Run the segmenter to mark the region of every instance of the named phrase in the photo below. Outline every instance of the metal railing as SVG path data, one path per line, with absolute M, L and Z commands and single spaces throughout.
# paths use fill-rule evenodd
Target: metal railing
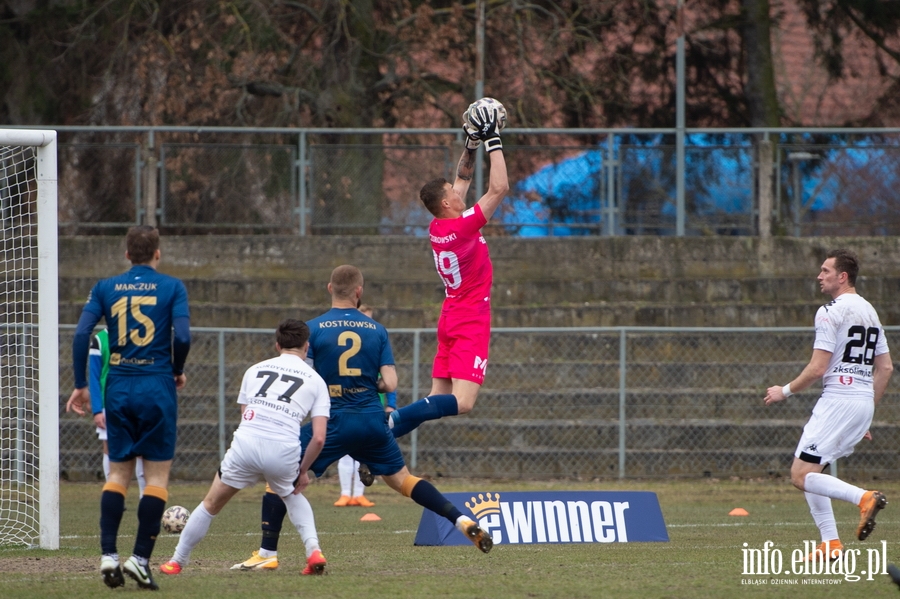
M 488 228 L 505 235 L 752 235 L 771 233 L 789 235 L 894 235 L 900 233 L 900 129 L 800 129 L 796 128 L 688 129 L 679 137 L 674 129 L 506 129 L 503 142 L 513 189 Z M 386 234 L 424 234 L 430 218 L 416 196 L 422 184 L 435 177 L 453 178 L 462 138 L 460 129 L 341 129 L 145 127 L 60 127 L 60 228 L 67 233 L 89 233 L 138 224 L 160 225 L 169 233 Z M 473 202 L 484 191 L 486 167 L 482 160 L 467 201 Z M 677 185 L 677 173 L 684 173 L 684 186 Z
M 688 328 L 590 327 L 494 329 L 486 384 L 472 413 L 425 424 L 399 442 L 412 470 L 433 475 L 518 478 L 578 478 L 749 476 L 787 475 L 799 435 L 822 388 L 816 387 L 770 407 L 762 405 L 766 387 L 791 381 L 809 361 L 814 334 L 811 328 Z M 206 479 L 216 468 L 240 419 L 235 401 L 245 368 L 272 355 L 273 331 L 258 329 L 194 328 L 192 348 L 186 369 L 188 384 L 179 397 L 179 441 L 172 472 L 175 479 Z M 862 441 L 854 454 L 840 461 L 841 477 L 895 478 L 900 472 L 900 460 L 896 448 L 900 437 L 898 393 L 889 388 L 872 425 L 873 441 Z M 431 362 L 436 343 L 434 329 L 395 329 L 390 331 L 399 377 L 398 403 L 402 406 L 429 393 Z M 94 479 L 101 470 L 101 452 L 92 423 L 86 418 L 77 418 L 61 409 L 60 468 L 69 479 Z M 60 341 L 61 388 L 66 395 L 73 385 L 70 364 L 73 326 L 62 326 Z M 893 335 L 900 327 L 888 327 Z

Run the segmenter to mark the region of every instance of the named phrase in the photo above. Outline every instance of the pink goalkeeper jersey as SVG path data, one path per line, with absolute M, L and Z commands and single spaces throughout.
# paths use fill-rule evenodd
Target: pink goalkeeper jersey
M 477 204 L 455 219 L 434 219 L 430 225 L 430 238 L 437 272 L 444 282 L 446 297 L 455 304 L 474 305 L 489 301 L 492 282 L 492 267 L 488 247 L 484 238 L 481 234 L 481 229 L 487 222 L 479 205 Z

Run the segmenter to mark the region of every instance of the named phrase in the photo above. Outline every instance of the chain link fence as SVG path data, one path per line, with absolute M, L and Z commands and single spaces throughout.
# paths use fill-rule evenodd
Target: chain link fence
M 490 234 L 528 236 L 569 235 L 757 235 L 760 231 L 760 141 L 766 139 L 774 149 L 772 231 L 784 235 L 900 235 L 900 129 L 781 129 L 687 130 L 683 162 L 679 162 L 674 129 L 586 130 L 508 128 L 504 133 L 504 149 L 511 185 L 510 194 L 487 228 Z M 363 130 L 186 128 L 59 127 L 60 147 L 60 227 L 68 234 L 86 234 L 138 224 L 160 225 L 166 233 L 209 234 L 258 233 L 308 235 L 341 234 L 425 234 L 430 218 L 417 198 L 422 184 L 436 177 L 453 178 L 462 146 L 461 129 L 367 129 Z M 487 187 L 489 169 L 480 158 L 467 201 L 474 202 Z M 684 172 L 682 190 L 676 174 Z
M 730 477 L 787 476 L 797 440 L 822 387 L 815 387 L 768 408 L 762 402 L 766 387 L 795 378 L 810 358 L 814 331 L 804 328 L 705 329 L 651 328 L 551 328 L 545 329 L 494 329 L 486 384 L 472 413 L 428 423 L 399 441 L 412 471 L 434 476 L 520 478 Z M 272 330 L 199 328 L 195 330 L 187 369 L 188 385 L 179 397 L 179 438 L 172 476 L 177 479 L 206 480 L 213 475 L 239 421 L 239 408 L 235 402 L 245 368 L 274 354 Z M 862 441 L 854 454 L 838 462 L 842 478 L 896 478 L 900 470 L 897 392 L 889 390 L 876 412 L 871 441 Z M 432 329 L 396 329 L 390 332 L 399 375 L 398 404 L 404 405 L 430 392 L 430 368 L 437 341 Z M 86 480 L 102 477 L 101 447 L 90 419 L 64 413 L 60 414 L 60 469 L 65 479 Z M 72 388 L 71 343 L 74 326 L 61 327 L 60 388 L 64 394 Z M 889 335 L 900 327 L 888 327 Z

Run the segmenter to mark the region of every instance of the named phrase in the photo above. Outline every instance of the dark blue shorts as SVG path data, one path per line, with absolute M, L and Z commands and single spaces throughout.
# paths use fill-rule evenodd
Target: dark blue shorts
M 375 412 L 359 413 L 351 412 L 332 413 L 328 423 L 326 440 L 322 451 L 310 469 L 318 477 L 322 475 L 329 465 L 346 455 L 368 466 L 373 475 L 391 475 L 397 473 L 406 465 L 396 440 L 388 427 L 386 414 Z M 312 436 L 312 424 L 308 423 L 301 428 L 300 439 L 304 453 Z
M 174 378 L 169 375 L 122 376 L 109 375 L 106 382 L 105 401 L 109 456 L 111 462 L 124 462 L 139 456 L 151 461 L 173 460 L 177 436 L 177 418 L 178 406 Z

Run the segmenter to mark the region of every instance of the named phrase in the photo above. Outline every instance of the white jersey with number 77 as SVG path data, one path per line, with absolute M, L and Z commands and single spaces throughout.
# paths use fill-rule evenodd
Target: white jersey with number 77
M 299 440 L 301 423 L 307 415 L 330 417 L 330 399 L 327 386 L 322 378 L 297 355 L 287 353 L 251 366 L 244 375 L 237 403 L 246 405 L 236 435 L 249 434 L 273 439 L 292 441 Z

